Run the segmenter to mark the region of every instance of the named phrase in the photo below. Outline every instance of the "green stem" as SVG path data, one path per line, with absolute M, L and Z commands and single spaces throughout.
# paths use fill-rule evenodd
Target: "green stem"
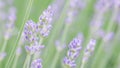
M 3 45 L 2 49 L 1 50 L 1 54 L 3 51 L 4 53 L 7 45 L 8 39 L 5 39 Z M 2 65 L 2 63 L 3 59 L 1 60 L 0 61 L 0 65 Z
M 29 64 L 30 59 L 30 55 L 28 53 L 24 62 L 23 68 L 27 68 Z
M 58 50 L 55 55 L 54 60 L 52 62 L 54 63 L 52 63 L 50 68 L 55 68 L 56 65 L 60 55 L 60 52 Z
M 82 63 L 80 68 L 84 68 L 85 63 Z
M 17 63 L 19 56 L 16 56 L 13 64 L 12 68 L 16 68 L 17 64 Z
M 117 62 L 117 67 L 119 68 L 120 66 L 120 61 L 119 63 L 120 59 L 120 54 L 119 54 Z
M 30 67 L 31 55 L 28 55 L 27 67 L 28 68 L 30 68 L 29 65 Z
M 5 68 L 10 68 L 10 64 L 11 64 L 14 58 L 15 54 L 15 50 L 18 44 L 23 30 L 25 22 L 28 20 L 31 9 L 33 1 L 34 0 L 27 0 L 29 1 L 28 4 L 25 15 L 23 21 L 22 25 L 20 29 L 20 32 L 18 34 L 17 39 L 13 48 L 11 52 L 10 51 L 10 55 L 7 62 L 5 66 Z
M 68 27 L 69 28 L 71 24 L 67 24 L 66 23 L 65 28 L 63 32 L 63 34 L 61 38 L 61 43 L 64 44 L 64 42 L 65 42 L 68 31 Z
M 1 48 L 1 52 L 4 52 L 6 48 L 8 40 L 9 39 L 5 39 L 3 45 L 2 50 Z

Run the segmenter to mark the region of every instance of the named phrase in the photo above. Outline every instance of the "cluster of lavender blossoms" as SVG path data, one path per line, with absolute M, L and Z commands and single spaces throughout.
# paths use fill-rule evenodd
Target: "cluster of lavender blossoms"
M 82 48 L 81 43 L 82 45 L 83 37 L 84 36 L 78 35 L 79 36 L 75 38 L 70 42 L 69 47 L 69 49 L 67 53 L 67 55 L 63 60 L 63 62 L 67 67 L 74 68 L 76 65 L 75 61 L 79 55 Z
M 32 20 L 28 20 L 30 21 L 26 21 L 28 22 L 26 23 L 24 29 L 25 39 L 28 43 L 29 42 L 30 45 L 34 45 L 34 44 L 38 43 L 38 41 L 36 33 L 36 26 L 35 22 L 32 21 Z
M 41 45 L 41 42 L 39 41 L 41 41 L 43 37 L 47 37 L 49 35 L 52 25 L 51 26 L 52 22 L 51 24 L 52 20 L 53 14 L 53 9 L 50 5 L 42 14 L 39 19 L 38 23 L 33 22 L 35 21 L 29 20 L 25 25 L 24 31 L 25 37 L 26 41 L 27 39 L 28 45 L 29 46 L 25 46 L 25 48 L 28 54 L 33 55 L 35 55 L 35 53 L 39 53 L 41 50 L 42 49 L 44 48 L 44 45 Z M 31 68 L 42 68 L 41 59 L 38 59 L 38 58 L 34 60 L 33 61 L 31 64 Z
M 94 51 L 96 43 L 96 40 L 95 39 L 91 39 L 86 48 L 84 52 L 83 58 L 82 61 L 83 64 L 88 61 L 89 58 Z

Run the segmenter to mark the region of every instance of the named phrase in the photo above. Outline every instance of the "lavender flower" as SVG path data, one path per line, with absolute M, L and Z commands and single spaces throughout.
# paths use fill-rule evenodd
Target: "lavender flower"
M 81 43 L 82 45 L 83 37 L 81 36 L 79 36 L 77 37 L 71 41 L 69 45 L 69 49 L 66 57 L 65 57 L 63 61 L 65 65 L 71 68 L 72 68 L 76 66 L 75 59 L 77 59 L 77 57 L 78 57 L 80 52 L 82 48 Z
M 86 48 L 83 56 L 82 63 L 85 63 L 91 55 L 93 52 L 95 48 L 96 42 L 96 40 L 92 39 L 91 39 Z
M 25 25 L 24 32 L 26 41 L 27 40 L 30 44 L 34 43 L 33 44 L 36 42 L 37 43 L 38 38 L 37 40 L 36 27 L 37 27 L 35 23 L 31 20 L 29 20 Z
M 33 61 L 31 65 L 31 68 L 42 68 L 42 62 L 41 64 L 42 60 L 41 59 L 37 59 Z
M 0 61 L 1 61 L 6 57 L 6 53 L 5 52 L 1 52 L 3 53 L 0 53 Z
M 28 21 L 25 25 L 24 33 L 25 35 L 25 39 L 28 41 L 29 45 L 27 46 L 25 46 L 25 48 L 28 54 L 33 55 L 34 54 L 33 58 L 35 58 L 39 56 L 39 52 L 40 52 L 43 47 L 44 49 L 44 46 L 40 44 L 42 43 L 40 42 L 42 37 L 45 37 L 49 35 L 50 31 L 52 26 L 50 25 L 52 24 L 51 21 L 52 23 L 53 10 L 50 5 L 43 13 L 40 17 L 39 20 L 39 22 L 37 24 L 35 23 L 31 20 Z M 30 67 L 35 68 L 42 68 L 41 63 L 42 62 L 38 59 L 32 62 L 32 66 Z
M 27 53 L 32 54 L 30 55 L 37 53 L 35 52 L 40 52 L 41 49 L 44 48 L 44 45 L 35 45 L 33 46 L 25 46 L 25 48 L 27 52 Z
M 51 6 L 50 6 L 43 12 L 44 13 L 40 16 L 39 21 L 37 24 L 37 31 L 39 36 L 39 34 L 44 37 L 45 37 L 49 35 L 52 25 L 51 27 L 52 18 L 54 13 L 53 14 L 53 10 Z

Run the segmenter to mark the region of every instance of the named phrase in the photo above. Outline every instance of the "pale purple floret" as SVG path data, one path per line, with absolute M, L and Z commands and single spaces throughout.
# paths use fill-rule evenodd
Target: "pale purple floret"
M 91 39 L 86 48 L 84 54 L 82 61 L 83 63 L 86 62 L 91 55 L 94 51 L 96 43 L 96 40 L 95 39 Z
M 77 37 L 70 42 L 69 47 L 69 51 L 68 49 L 67 55 L 63 60 L 64 64 L 72 68 L 74 68 L 76 65 L 75 61 L 79 55 L 82 48 L 81 43 L 82 45 L 83 37 L 81 36 L 79 36 Z
M 25 48 L 27 52 L 27 53 L 32 54 L 42 51 L 40 50 L 44 48 L 44 45 L 34 45 L 32 46 L 25 46 Z
M 71 60 L 70 58 L 66 57 L 63 59 L 64 64 L 67 64 L 69 67 L 74 68 L 76 65 L 75 60 Z
M 64 44 L 60 44 L 62 43 L 58 40 L 57 39 L 55 43 L 56 49 L 59 51 L 63 51 L 61 50 L 65 49 L 66 45 Z
M 33 62 L 31 64 L 31 68 L 42 68 L 42 62 L 41 64 L 42 60 L 40 59 L 35 59 L 37 60 L 33 60 Z
M 15 22 L 16 18 L 16 8 L 15 7 L 11 7 L 9 10 L 9 14 L 8 19 L 10 22 Z
M 20 47 L 19 46 L 16 50 L 16 56 L 20 56 L 22 52 L 22 48 Z
M 104 37 L 103 40 L 104 42 L 108 42 L 112 40 L 114 37 L 114 32 L 109 32 L 111 33 L 107 33 Z
M 6 52 L 1 52 L 0 55 L 0 61 L 2 61 L 6 56 L 7 55 Z
M 44 37 L 47 37 L 49 34 L 52 27 L 51 23 L 52 25 L 53 16 L 54 12 L 51 6 L 49 6 L 42 14 L 39 19 L 39 22 L 37 24 L 37 30 L 38 34 Z

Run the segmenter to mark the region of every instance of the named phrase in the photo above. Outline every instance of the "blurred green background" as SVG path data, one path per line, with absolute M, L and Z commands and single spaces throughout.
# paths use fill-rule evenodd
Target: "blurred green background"
M 120 33 L 119 25 L 115 23 L 114 24 L 110 30 L 111 31 L 115 33 L 115 34 L 114 38 L 107 43 L 102 42 L 102 39 L 98 39 L 97 42 L 96 48 L 94 53 L 90 58 L 90 59 L 85 66 L 85 68 L 93 68 L 92 65 L 95 61 L 94 68 L 120 68 L 120 48 L 119 44 L 120 38 Z M 69 28 L 67 32 L 68 32 L 66 36 L 66 45 L 68 45 L 71 40 L 75 37 L 76 37 L 79 32 L 84 34 L 84 39 L 83 48 L 85 48 L 86 44 L 87 44 L 92 36 L 91 37 L 90 30 L 90 23 L 93 17 L 94 13 L 94 6 L 96 1 L 94 0 L 86 0 L 87 4 L 87 5 L 84 10 L 81 11 L 78 16 Z M 66 16 L 64 10 L 66 10 L 64 6 L 66 5 L 62 5 L 62 10 L 59 12 L 60 16 L 59 18 L 54 21 L 53 26 L 51 32 L 49 36 L 43 40 L 43 45 L 45 45 L 46 46 L 44 50 L 42 52 L 41 57 L 43 61 L 43 68 L 49 68 L 50 66 L 53 62 L 56 52 L 57 52 L 55 44 L 56 40 L 59 40 L 62 34 L 61 32 L 63 31 L 65 27 L 65 23 L 64 19 Z M 17 38 L 17 32 L 19 32 L 21 25 L 22 27 L 23 20 L 29 0 L 14 0 L 14 1 L 13 5 L 16 7 L 17 11 L 17 19 L 15 23 L 16 27 L 15 35 L 12 36 L 8 41 L 6 51 L 8 55 L 6 57 L 0 66 L 0 68 L 5 68 L 6 62 L 8 59 L 10 52 L 14 46 L 15 42 Z M 28 20 L 32 19 L 33 21 L 38 22 L 39 17 L 42 12 L 48 7 L 48 5 L 52 4 L 55 1 L 51 0 L 33 0 L 33 4 L 31 8 L 30 15 Z M 22 53 L 20 56 L 18 61 L 17 62 L 17 67 L 15 68 L 22 68 L 26 56 L 26 52 L 23 45 L 22 47 Z M 62 68 L 62 64 L 61 63 L 63 58 L 66 56 L 68 48 L 64 48 L 66 49 L 64 51 L 60 53 L 59 58 L 59 60 L 58 60 L 55 68 Z M 105 31 L 110 24 L 112 24 L 108 21 L 111 19 L 111 13 L 109 12 L 105 14 L 105 19 L 106 21 L 103 27 L 103 28 Z M 83 50 L 82 52 L 77 60 L 77 68 L 80 68 L 82 58 L 83 54 Z M 1 27 L 0 32 L 0 47 L 1 47 L 4 41 L 3 35 L 3 31 Z M 103 44 L 102 50 L 101 48 L 100 52 L 99 56 L 96 56 L 97 51 L 99 48 L 101 43 L 103 43 L 102 46 Z M 0 22 L 1 25 L 0 26 L 4 26 L 5 23 Z M 59 2 L 62 2 L 62 0 L 59 0 Z M 63 16 L 64 16 L 65 14 L 65 17 L 60 17 Z M 57 28 L 57 32 L 56 30 Z M 10 68 L 12 68 L 11 66 Z M 57 26 L 59 27 L 56 27 Z M 13 65 L 13 62 L 12 63 Z

